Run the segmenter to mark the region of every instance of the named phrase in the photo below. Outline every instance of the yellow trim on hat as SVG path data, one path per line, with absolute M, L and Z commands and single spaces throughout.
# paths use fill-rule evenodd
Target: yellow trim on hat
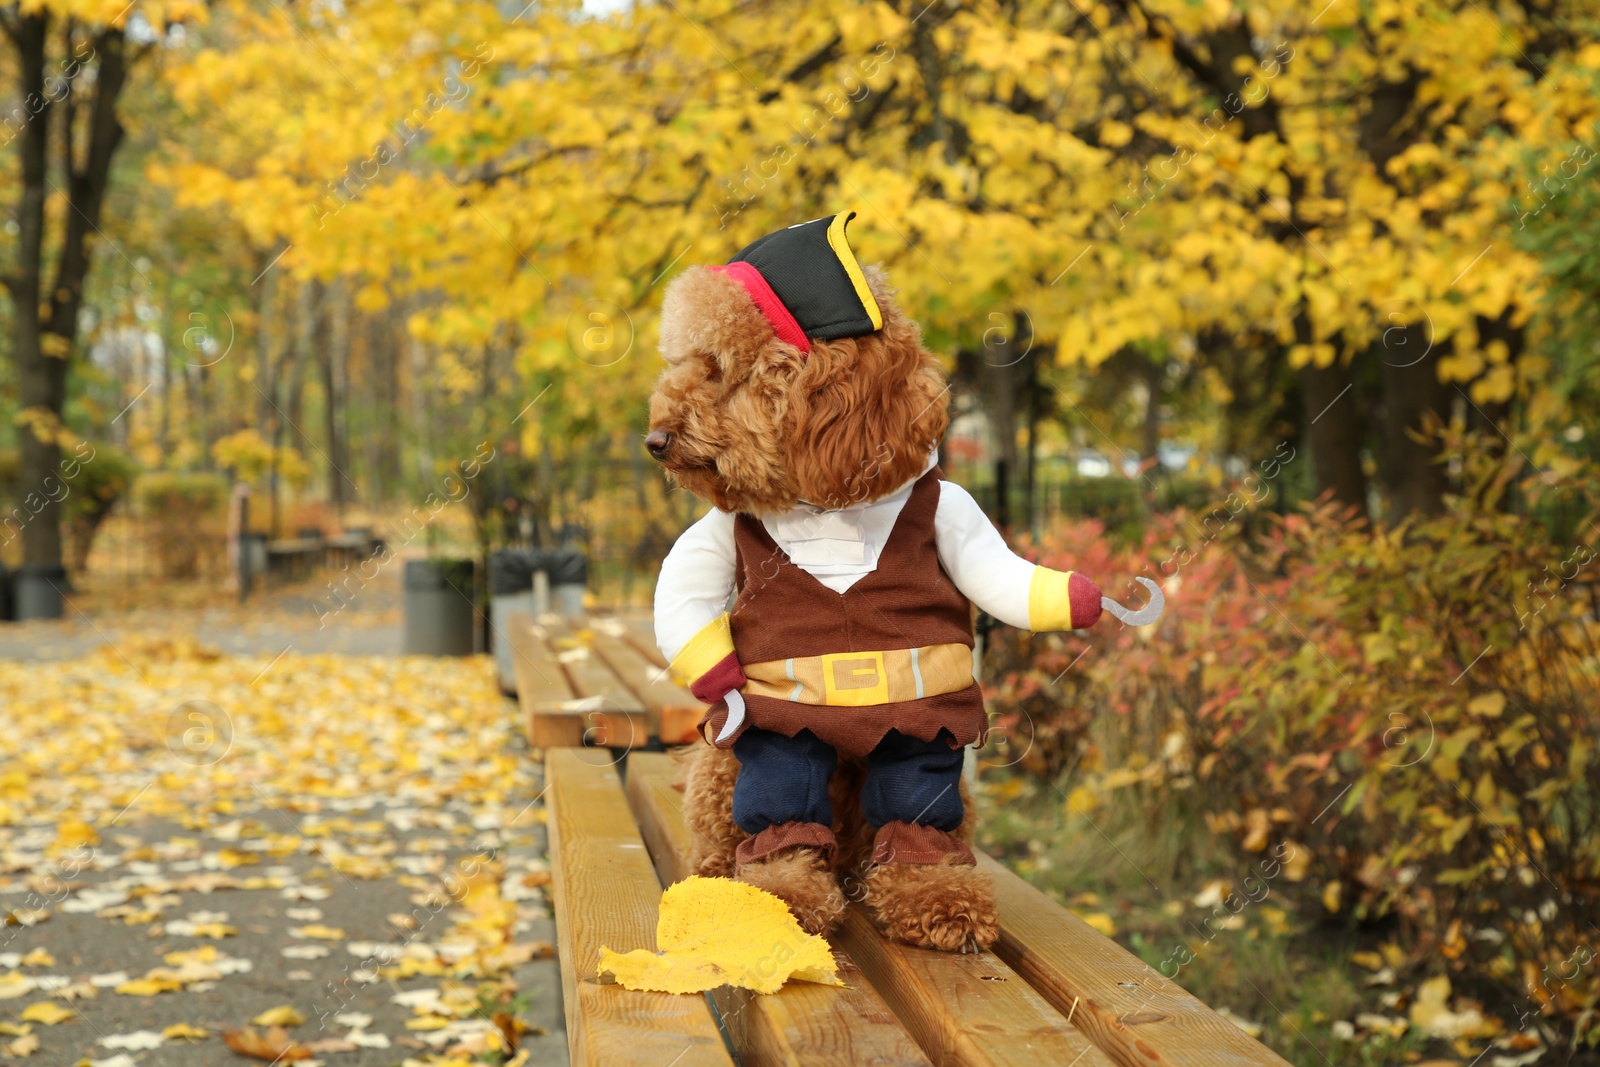
M 867 283 L 862 270 L 846 239 L 845 227 L 849 220 L 856 216 L 853 212 L 835 214 L 829 225 L 827 235 L 829 243 L 845 270 L 875 330 L 882 329 L 883 323 L 881 311 Z

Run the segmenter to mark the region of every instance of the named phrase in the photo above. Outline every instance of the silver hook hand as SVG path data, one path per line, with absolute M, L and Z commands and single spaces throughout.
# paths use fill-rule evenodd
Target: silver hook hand
M 1144 626 L 1156 622 L 1164 612 L 1165 599 L 1161 588 L 1155 581 L 1137 576 L 1134 580 L 1145 586 L 1150 591 L 1150 599 L 1146 606 L 1137 610 L 1128 609 L 1109 597 L 1102 597 L 1102 609 L 1130 626 Z

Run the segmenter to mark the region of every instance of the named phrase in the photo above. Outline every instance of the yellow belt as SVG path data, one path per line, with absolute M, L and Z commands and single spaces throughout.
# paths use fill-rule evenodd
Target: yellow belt
M 921 648 L 842 653 L 768 661 L 742 665 L 748 681 L 742 688 L 743 693 L 814 705 L 859 707 L 906 701 L 955 692 L 970 686 L 974 681 L 972 649 L 962 644 L 941 644 Z

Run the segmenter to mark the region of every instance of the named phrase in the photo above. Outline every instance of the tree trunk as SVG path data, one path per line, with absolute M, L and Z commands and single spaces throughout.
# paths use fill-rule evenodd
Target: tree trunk
M 272 341 L 277 321 L 278 272 L 273 266 L 275 256 L 281 256 L 283 250 L 275 246 L 266 258 L 259 283 L 262 287 L 259 300 L 257 339 L 257 408 L 256 427 L 266 427 L 272 425 L 277 416 L 272 407 L 276 387 Z
M 1383 396 L 1384 481 L 1387 498 L 1385 519 L 1392 524 L 1414 515 L 1436 515 L 1443 509 L 1443 496 L 1448 487 L 1448 474 L 1438 461 L 1439 447 L 1434 434 L 1435 425 L 1449 418 L 1446 388 L 1438 379 L 1437 358 L 1428 351 L 1430 340 L 1425 324 L 1390 327 L 1379 350 Z
M 1366 478 L 1361 465 L 1362 421 L 1348 369 L 1336 363 L 1324 369 L 1309 363 L 1298 372 L 1306 420 L 1305 434 L 1312 456 L 1315 485 L 1318 495 L 1331 490 L 1335 501 L 1356 507 L 1359 514 L 1366 515 Z
M 344 435 L 342 431 L 344 416 L 344 349 L 348 341 L 348 320 L 345 314 L 342 286 L 338 281 L 320 288 L 316 317 L 316 342 L 324 395 L 324 429 L 328 467 L 329 497 L 337 517 L 342 523 L 346 501 L 346 469 L 348 463 L 344 455 Z
M 1010 530 L 1013 519 L 1010 504 L 1010 480 L 1017 468 L 1016 427 L 1017 402 L 1016 391 L 1017 363 L 1016 348 L 994 329 L 985 334 L 982 355 L 989 396 L 989 418 L 994 446 L 995 521 L 1002 529 Z
M 77 337 L 77 323 L 90 262 L 88 239 L 98 228 L 113 155 L 124 134 L 114 109 L 127 75 L 122 31 L 108 28 L 93 39 L 97 71 L 85 130 L 74 131 L 77 109 L 71 94 L 81 82 L 81 64 L 74 62 L 65 90 L 46 90 L 50 14 L 42 11 L 14 17 L 12 37 L 17 54 L 25 123 L 20 143 L 21 189 L 17 204 L 17 269 L 3 280 L 13 301 L 13 356 L 22 407 L 30 418 L 21 436 L 20 476 L 31 517 L 22 532 L 24 564 L 51 566 L 63 562 L 58 483 L 61 457 L 58 435 L 65 399 L 67 372 Z M 64 128 L 59 137 L 68 203 L 62 213 L 62 242 L 53 256 L 46 256 L 45 243 L 51 120 L 60 102 Z M 69 22 L 64 36 L 68 55 L 77 59 Z M 45 263 L 54 259 L 54 278 L 46 288 Z

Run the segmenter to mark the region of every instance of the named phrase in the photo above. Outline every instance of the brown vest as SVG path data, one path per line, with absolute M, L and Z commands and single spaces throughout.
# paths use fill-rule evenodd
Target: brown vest
M 729 618 L 738 659 L 745 664 L 829 654 L 916 648 L 942 644 L 973 645 L 970 604 L 938 562 L 934 522 L 943 475 L 936 467 L 917 481 L 892 530 L 875 570 L 857 580 L 845 593 L 834 592 L 790 560 L 756 517 L 742 514 L 735 519 L 736 599 Z M 980 689 L 976 682 L 953 692 L 918 699 L 860 707 L 821 706 L 746 694 L 748 724 L 792 736 L 806 728 L 847 756 L 864 757 L 890 729 L 930 741 L 947 729 L 958 746 L 980 742 L 988 727 Z M 725 714 L 720 705 L 712 717 L 720 723 Z

